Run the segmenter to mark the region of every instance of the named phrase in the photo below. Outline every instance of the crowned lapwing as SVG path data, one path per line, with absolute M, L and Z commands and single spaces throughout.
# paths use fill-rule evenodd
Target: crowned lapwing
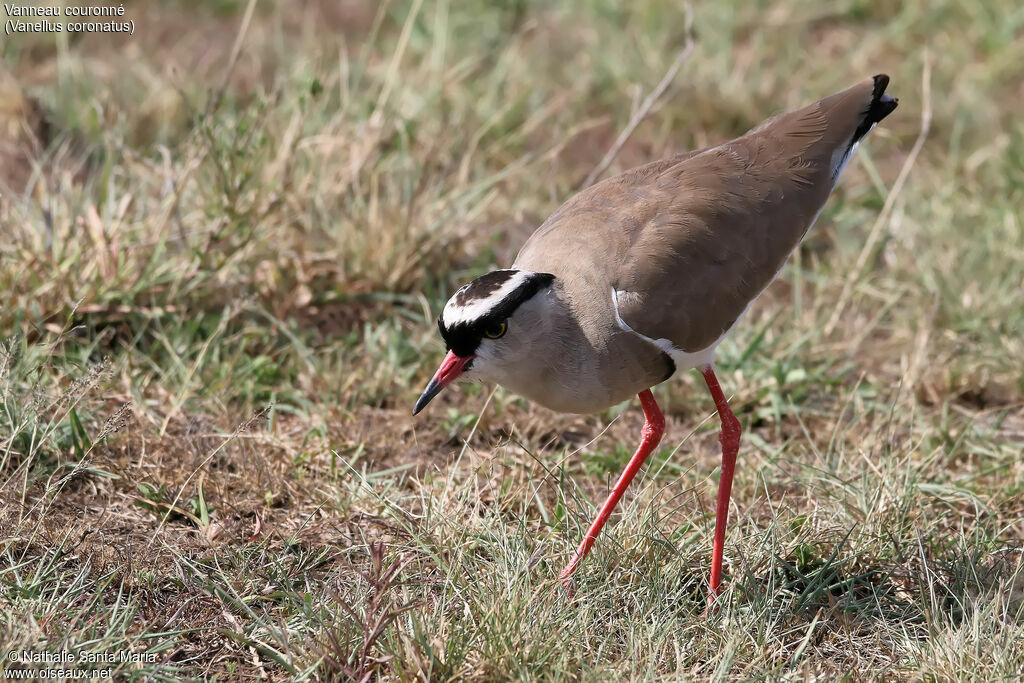
M 594 185 L 570 198 L 528 239 L 511 268 L 490 272 L 461 287 L 446 304 L 437 323 L 449 351 L 413 409 L 418 414 L 437 393 L 457 378 L 495 382 L 548 408 L 571 413 L 598 412 L 638 394 L 645 416 L 641 442 L 570 561 L 558 576 L 565 584 L 580 565 L 626 488 L 663 435 L 665 420 L 649 388 L 684 370 L 699 368 L 714 400 L 721 423 L 722 458 L 710 576 L 710 600 L 719 593 L 729 500 L 741 429 L 720 387 L 713 368 L 715 348 L 776 276 L 817 216 L 862 138 L 897 106 L 897 100 L 884 94 L 889 78 L 879 75 L 808 106 L 770 119 L 743 136 L 723 144 L 644 165 Z

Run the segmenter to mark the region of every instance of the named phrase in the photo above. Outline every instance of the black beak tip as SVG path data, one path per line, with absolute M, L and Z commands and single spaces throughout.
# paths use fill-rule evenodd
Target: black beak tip
M 432 379 L 427 386 L 415 404 L 412 413 L 414 416 L 421 412 L 432 399 L 440 392 L 443 387 L 438 383 Z

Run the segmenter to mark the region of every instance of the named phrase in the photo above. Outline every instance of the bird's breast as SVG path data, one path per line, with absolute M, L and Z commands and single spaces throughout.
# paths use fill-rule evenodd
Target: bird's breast
M 584 334 L 570 336 L 548 350 L 543 357 L 500 379 L 498 383 L 506 388 L 552 410 L 582 414 L 599 412 L 633 397 L 638 393 L 667 379 L 674 371 L 673 361 L 656 347 L 615 327 L 609 327 L 594 338 L 589 338 Z

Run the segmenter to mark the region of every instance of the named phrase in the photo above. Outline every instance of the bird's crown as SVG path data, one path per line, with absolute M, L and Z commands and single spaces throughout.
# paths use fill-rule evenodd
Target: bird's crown
M 486 273 L 460 288 L 447 302 L 438 321 L 439 329 L 449 348 L 459 355 L 469 355 L 473 353 L 487 331 L 506 321 L 519 306 L 553 281 L 554 275 L 515 269 L 503 269 Z

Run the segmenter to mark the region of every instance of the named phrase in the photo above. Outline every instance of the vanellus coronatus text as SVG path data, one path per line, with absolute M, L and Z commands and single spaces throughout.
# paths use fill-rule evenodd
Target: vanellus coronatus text
M 723 548 L 734 468 L 742 429 L 727 402 L 712 367 L 717 346 L 773 280 L 814 221 L 863 137 L 897 107 L 897 100 L 885 94 L 889 76 L 879 75 L 800 109 L 771 118 L 743 136 L 723 144 L 650 163 L 595 184 L 566 201 L 528 240 L 510 268 L 488 272 L 459 289 L 446 304 L 437 323 L 449 351 L 414 407 L 414 415 L 456 378 L 493 382 L 551 409 L 573 413 L 598 412 L 638 394 L 645 417 L 640 444 L 560 577 L 565 585 L 584 559 L 624 491 L 663 435 L 665 420 L 649 388 L 693 367 L 701 372 L 715 402 L 721 424 L 722 459 L 712 553 L 709 600 L 713 601 L 721 586 Z

